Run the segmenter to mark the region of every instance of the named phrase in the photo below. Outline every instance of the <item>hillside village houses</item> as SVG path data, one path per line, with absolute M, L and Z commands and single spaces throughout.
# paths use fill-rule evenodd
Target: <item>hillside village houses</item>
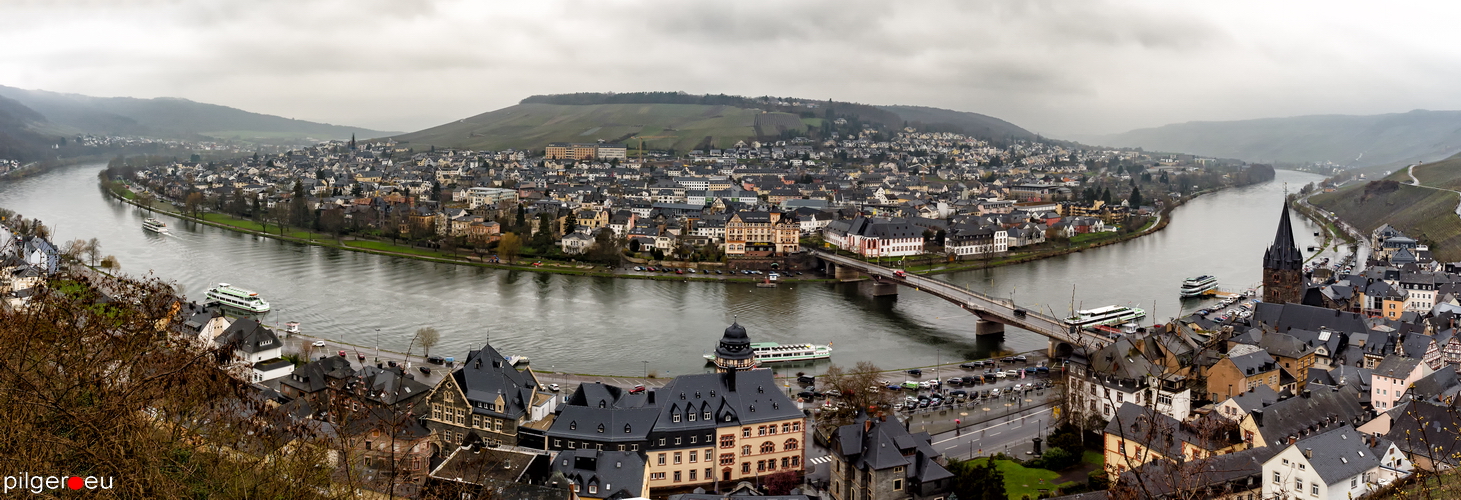
M 485 151 L 430 149 L 386 141 L 334 141 L 285 153 L 212 162 L 181 162 L 135 171 L 135 180 L 180 206 L 193 193 L 201 194 L 200 209 L 233 212 L 247 218 L 302 197 L 313 216 L 293 221 L 323 232 L 373 234 L 400 231 L 400 237 L 439 245 L 450 238 L 456 247 L 491 247 L 506 231 L 528 236 L 542 230 L 564 255 L 585 253 L 599 228 L 611 228 L 615 245 L 627 246 L 631 238 L 641 238 L 669 254 L 713 247 L 717 255 L 763 259 L 796 253 L 804 237 L 815 236 L 860 255 L 884 257 L 944 253 L 963 258 L 988 257 L 1057 237 L 1113 230 L 1135 214 L 1147 214 L 1155 207 L 1127 207 L 1125 201 L 1077 201 L 1088 186 L 1128 184 L 1137 170 L 1155 179 L 1201 174 L 1196 162 L 1172 165 L 1134 150 L 1073 150 L 1041 142 L 1018 141 L 1000 145 L 954 133 L 922 133 L 909 129 L 877 141 L 873 132 L 823 141 L 805 139 L 743 142 L 731 148 L 691 151 L 688 155 L 627 158 L 623 145 L 553 143 L 543 153 L 523 150 Z M 1030 185 L 1054 185 L 1048 196 L 1029 197 L 1022 194 Z M 530 225 L 519 228 L 518 211 Z
M 1425 248 L 1386 224 L 1373 233 L 1378 248 L 1389 242 L 1396 251 L 1375 253 L 1369 261 L 1350 270 L 1305 275 L 1280 272 L 1300 263 L 1280 256 L 1292 255 L 1293 241 L 1288 224 L 1284 224 L 1264 260 L 1264 287 L 1297 291 L 1297 302 L 1255 302 L 1237 308 L 1238 313 L 1194 313 L 1147 331 L 1123 336 L 1094 352 L 1076 348 L 1068 359 L 1066 408 L 1074 422 L 1103 431 L 1107 473 L 1124 481 L 1137 481 L 1136 470 L 1185 478 L 1183 484 L 1167 486 L 1221 492 L 1229 498 L 1357 498 L 1420 470 L 1444 470 L 1460 465 L 1461 442 L 1452 431 L 1461 421 L 1448 407 L 1461 392 L 1461 341 L 1456 334 L 1457 316 L 1461 309 L 1461 263 L 1436 262 Z M 1221 472 L 1219 464 L 1242 463 L 1248 472 Z M 1408 302 L 1410 294 L 1423 294 L 1430 307 Z M 1384 297 L 1371 303 L 1366 297 Z

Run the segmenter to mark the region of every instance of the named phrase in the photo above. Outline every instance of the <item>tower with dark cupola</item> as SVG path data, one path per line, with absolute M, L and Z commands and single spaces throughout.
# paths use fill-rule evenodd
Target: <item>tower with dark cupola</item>
M 750 370 L 756 367 L 758 363 L 755 358 L 753 350 L 745 328 L 735 322 L 725 329 L 715 351 L 714 363 L 718 368 L 719 373 Z
M 1270 303 L 1299 303 L 1303 301 L 1304 287 L 1302 271 L 1303 259 L 1302 254 L 1295 244 L 1291 226 L 1288 203 L 1285 201 L 1274 242 L 1265 253 L 1262 273 L 1263 301 Z

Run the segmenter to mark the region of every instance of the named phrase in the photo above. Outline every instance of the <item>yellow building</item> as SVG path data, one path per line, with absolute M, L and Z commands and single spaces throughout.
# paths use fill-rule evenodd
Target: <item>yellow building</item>
M 758 255 L 787 254 L 795 252 L 799 246 L 800 227 L 794 217 L 778 212 L 741 211 L 735 214 L 726 222 L 725 252 L 729 255 Z
M 591 449 L 644 453 L 650 490 L 669 490 L 745 480 L 783 472 L 794 472 L 804 470 L 804 451 L 808 439 L 805 417 L 774 380 L 772 371 L 757 368 L 744 328 L 735 323 L 727 329 L 717 349 L 719 372 L 678 376 L 663 387 L 635 392 L 602 384 L 583 384 L 569 399 L 548 431 L 547 448 L 554 450 Z

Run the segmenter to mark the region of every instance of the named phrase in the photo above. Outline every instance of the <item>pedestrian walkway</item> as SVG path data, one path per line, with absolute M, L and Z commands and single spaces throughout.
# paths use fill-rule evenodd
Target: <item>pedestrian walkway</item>
M 829 454 L 822 456 L 810 459 L 807 462 L 812 465 L 816 465 L 830 462 L 832 458 Z

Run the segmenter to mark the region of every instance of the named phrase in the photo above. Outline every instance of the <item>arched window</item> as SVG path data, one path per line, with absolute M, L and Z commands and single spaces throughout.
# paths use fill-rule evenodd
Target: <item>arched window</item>
M 798 449 L 799 444 L 797 439 L 787 439 L 784 444 L 784 450 L 794 450 Z
M 774 443 L 770 441 L 765 441 L 760 447 L 760 453 L 770 453 L 775 451 L 775 447 Z

